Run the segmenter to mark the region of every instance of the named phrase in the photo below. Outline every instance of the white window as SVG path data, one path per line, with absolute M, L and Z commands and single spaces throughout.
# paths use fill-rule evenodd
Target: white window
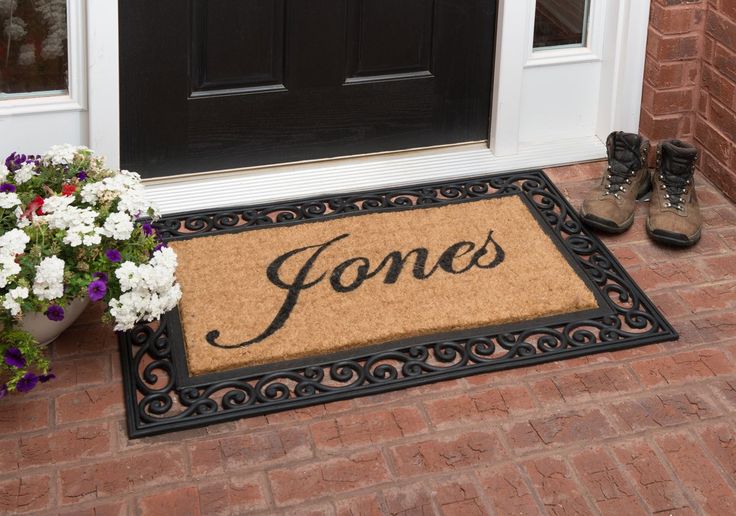
M 51 145 L 59 143 L 87 144 L 86 118 L 86 49 L 85 40 L 86 28 L 84 20 L 85 0 L 0 0 L 0 156 L 15 151 L 30 153 L 41 152 Z
M 534 15 L 533 44 L 534 50 L 565 47 L 587 47 L 588 22 L 591 0 L 537 0 Z

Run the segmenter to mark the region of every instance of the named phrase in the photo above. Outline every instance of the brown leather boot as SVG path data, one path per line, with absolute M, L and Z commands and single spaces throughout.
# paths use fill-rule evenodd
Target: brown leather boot
M 636 134 L 621 132 L 611 132 L 606 141 L 608 160 L 607 169 L 600 183 L 583 203 L 580 212 L 583 223 L 588 226 L 608 233 L 622 233 L 633 224 L 636 199 L 644 196 L 650 190 L 650 178 L 646 165 L 646 158 L 649 148 L 649 142 Z
M 653 191 L 646 225 L 648 234 L 655 240 L 667 244 L 683 247 L 693 246 L 701 237 L 702 218 L 693 182 L 693 178 L 698 152 L 695 147 L 679 140 L 667 140 L 659 143 L 657 151 L 657 167 L 652 176 Z

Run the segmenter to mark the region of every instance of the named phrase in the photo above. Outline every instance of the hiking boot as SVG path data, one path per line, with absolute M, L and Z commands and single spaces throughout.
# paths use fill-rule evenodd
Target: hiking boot
M 583 203 L 580 212 L 583 223 L 588 226 L 608 233 L 622 233 L 633 225 L 636 200 L 647 194 L 650 188 L 650 178 L 646 165 L 649 142 L 636 134 L 621 132 L 611 132 L 606 141 L 608 160 L 607 168 L 601 182 Z
M 667 244 L 684 247 L 694 245 L 700 239 L 701 233 L 702 219 L 694 186 L 693 179 L 698 152 L 696 148 L 689 144 L 678 140 L 667 140 L 660 143 L 657 150 L 657 168 L 653 171 L 652 178 L 653 191 L 646 225 L 648 234 L 655 240 Z

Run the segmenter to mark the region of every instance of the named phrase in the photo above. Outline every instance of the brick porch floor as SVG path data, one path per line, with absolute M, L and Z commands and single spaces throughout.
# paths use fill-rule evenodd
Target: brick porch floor
M 711 186 L 701 180 L 699 190 L 707 226 L 701 244 L 689 251 L 673 251 L 653 245 L 642 229 L 647 206 L 641 204 L 635 226 L 623 236 L 603 239 L 680 331 L 681 341 L 452 381 L 392 393 L 129 442 L 124 429 L 119 360 L 114 333 L 94 322 L 96 313 L 89 313 L 52 346 L 57 380 L 26 396 L 0 401 L 0 513 L 100 515 L 139 514 L 239 514 L 249 512 L 272 514 L 502 514 L 736 514 L 736 208 Z M 549 174 L 575 203 L 597 179 L 599 163 L 552 169 Z

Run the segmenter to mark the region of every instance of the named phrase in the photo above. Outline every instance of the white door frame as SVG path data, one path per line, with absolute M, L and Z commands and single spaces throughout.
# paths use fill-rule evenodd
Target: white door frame
M 591 16 L 591 32 L 597 40 L 586 49 L 548 56 L 546 60 L 531 59 L 531 33 L 529 20 L 534 11 L 534 0 L 499 0 L 496 54 L 489 147 L 476 145 L 415 151 L 287 165 L 260 167 L 148 180 L 148 189 L 165 213 L 223 206 L 283 200 L 307 196 L 403 185 L 426 180 L 450 179 L 474 175 L 598 159 L 605 155 L 603 141 L 610 130 L 638 131 L 650 0 L 593 0 L 598 16 Z M 562 66 L 582 60 L 599 60 L 602 66 L 599 97 L 610 101 L 600 101 L 593 134 L 554 140 L 554 125 L 550 126 L 550 138 L 544 141 L 520 142 L 521 123 L 520 111 L 524 101 L 520 86 L 526 68 L 544 66 Z M 89 56 L 89 113 L 90 147 L 106 157 L 110 166 L 120 166 L 120 140 L 118 42 L 118 0 L 87 0 Z

